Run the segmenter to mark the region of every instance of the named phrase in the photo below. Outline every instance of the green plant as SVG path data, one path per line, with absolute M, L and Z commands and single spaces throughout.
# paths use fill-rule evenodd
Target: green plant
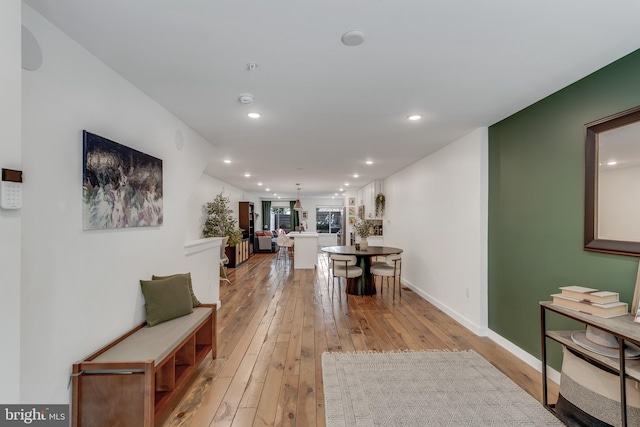
M 242 241 L 242 230 L 235 225 L 237 221 L 233 213 L 233 210 L 229 207 L 230 199 L 223 196 L 222 192 L 215 197 L 214 201 L 206 203 L 203 208 L 205 212 L 206 218 L 204 223 L 203 232 L 203 237 L 222 237 L 229 236 L 228 243 L 231 247 L 238 244 Z
M 373 226 L 374 228 L 373 222 L 359 218 L 356 218 L 353 228 L 355 233 L 362 238 L 365 238 L 373 234 Z
M 384 194 L 380 193 L 378 193 L 375 198 L 375 214 L 376 218 L 380 218 L 384 215 L 385 207 L 385 198 Z

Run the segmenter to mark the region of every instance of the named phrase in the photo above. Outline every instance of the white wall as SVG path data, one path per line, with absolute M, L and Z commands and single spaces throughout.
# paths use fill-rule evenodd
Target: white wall
M 188 211 L 189 213 L 187 235 L 187 240 L 202 239 L 202 230 L 205 218 L 203 207 L 207 202 L 213 201 L 218 194 L 222 192 L 224 196 L 230 199 L 229 207 L 233 210 L 236 219 L 238 218 L 239 202 L 242 201 L 254 202 L 254 211 L 260 215 L 254 226 L 255 231 L 260 231 L 262 222 L 262 208 L 261 201 L 259 197 L 230 185 L 208 175 L 204 174 L 199 179 L 188 202 Z
M 21 401 L 32 403 L 67 403 L 71 392 L 67 387 L 72 363 L 76 362 L 144 320 L 144 300 L 140 291 L 139 279 L 197 269 L 199 278 L 194 278 L 194 290 L 202 302 L 217 302 L 217 281 L 216 270 L 218 251 L 208 260 L 199 255 L 185 256 L 185 243 L 193 239 L 188 208 L 192 191 L 199 181 L 207 161 L 215 154 L 213 147 L 171 114 L 104 65 L 27 6 L 22 6 L 23 22 L 39 40 L 43 53 L 43 66 L 35 72 L 23 72 L 22 113 L 22 159 L 25 176 L 22 233 L 21 392 Z M 96 231 L 82 231 L 82 129 L 90 131 L 159 158 L 163 159 L 164 224 L 160 227 Z M 185 145 L 180 150 L 175 143 L 179 131 Z M 2 1 L 2 12 L 9 7 Z M 11 122 L 20 118 L 8 116 Z
M 4 404 L 19 403 L 20 389 L 20 278 L 21 242 L 21 211 L 7 211 L 0 209 L 0 275 L 2 295 L 0 299 L 0 338 L 2 342 L 0 352 L 0 401 Z M 21 40 L 21 0 L 5 0 L 0 3 L 0 82 L 0 127 L 2 134 L 0 145 L 0 168 L 22 169 L 21 156 Z
M 386 246 L 400 247 L 404 249 L 402 275 L 405 282 L 417 292 L 479 335 L 485 335 L 487 326 L 487 230 L 488 182 L 488 129 L 480 128 L 441 149 L 437 152 L 386 179 L 384 184 L 386 201 L 384 229 L 384 242 Z
M 598 230 L 597 238 L 604 239 L 630 241 L 640 241 L 640 202 L 640 187 L 638 183 L 640 179 L 640 167 L 635 166 L 626 168 L 615 168 L 608 171 L 600 171 L 598 179 L 598 210 L 597 215 Z

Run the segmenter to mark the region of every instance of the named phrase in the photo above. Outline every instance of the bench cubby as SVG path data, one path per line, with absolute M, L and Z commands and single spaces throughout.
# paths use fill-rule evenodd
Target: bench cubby
M 72 402 L 72 427 L 109 427 L 114 426 L 151 427 L 159 423 L 178 402 L 192 382 L 200 364 L 210 352 L 216 358 L 216 305 L 201 304 L 190 314 L 150 327 L 142 324 L 81 361 L 73 365 L 72 376 L 73 389 Z

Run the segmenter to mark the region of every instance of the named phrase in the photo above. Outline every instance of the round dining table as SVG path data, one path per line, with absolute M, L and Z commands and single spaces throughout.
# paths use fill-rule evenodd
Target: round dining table
M 376 294 L 375 284 L 370 269 L 372 257 L 399 254 L 404 251 L 399 248 L 383 246 L 368 246 L 367 250 L 358 249 L 354 246 L 329 246 L 327 247 L 322 247 L 321 251 L 329 254 L 350 255 L 355 255 L 357 260 L 357 265 L 362 268 L 362 276 L 355 278 L 349 278 L 347 281 L 346 292 L 353 295 L 372 295 Z

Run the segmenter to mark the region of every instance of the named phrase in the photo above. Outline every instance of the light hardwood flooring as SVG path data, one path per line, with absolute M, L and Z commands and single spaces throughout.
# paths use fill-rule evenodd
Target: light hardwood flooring
M 218 351 L 216 360 L 206 359 L 193 386 L 167 420 L 164 426 L 280 426 L 325 427 L 325 421 L 321 361 L 322 352 L 379 351 L 436 349 L 449 350 L 472 349 L 489 361 L 541 402 L 541 377 L 539 373 L 486 337 L 478 337 L 409 289 L 404 286 L 401 300 L 396 293 L 395 303 L 386 285 L 383 293 L 372 296 L 345 296 L 343 284 L 332 293 L 327 284 L 327 260 L 321 254 L 316 270 L 294 270 L 291 264 L 277 259 L 275 254 L 254 254 L 248 261 L 235 269 L 227 269 L 232 287 L 221 281 L 220 290 L 221 308 L 218 312 Z M 555 400 L 558 387 L 551 383 L 551 401 Z

